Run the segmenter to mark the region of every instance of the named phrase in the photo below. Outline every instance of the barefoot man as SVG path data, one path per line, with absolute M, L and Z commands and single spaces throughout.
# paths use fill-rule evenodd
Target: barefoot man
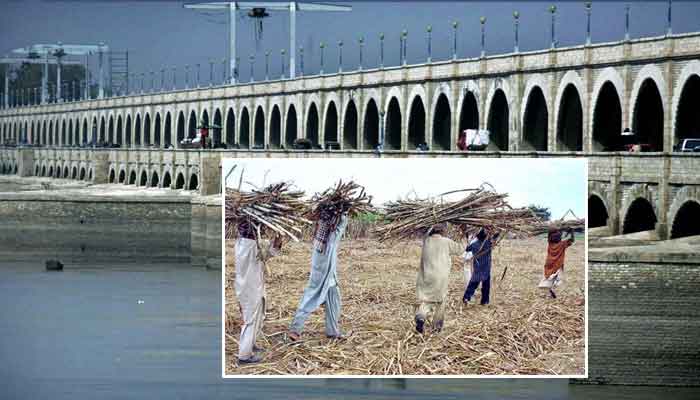
M 558 228 L 551 226 L 548 232 L 548 243 L 547 256 L 544 268 L 544 277 L 539 284 L 539 288 L 548 289 L 551 298 L 556 298 L 556 294 L 553 290 L 556 286 L 560 285 L 562 280 L 563 274 L 565 255 L 566 249 L 574 243 L 574 233 L 572 228 L 568 230 L 569 236 L 566 240 L 562 240 L 562 233 Z

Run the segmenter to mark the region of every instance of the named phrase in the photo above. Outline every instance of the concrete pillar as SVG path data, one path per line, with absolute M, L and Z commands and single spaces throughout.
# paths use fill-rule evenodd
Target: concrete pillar
M 582 117 L 582 132 L 583 136 L 582 141 L 582 150 L 585 152 L 592 152 L 593 150 L 592 120 L 591 109 L 592 94 L 594 84 L 593 77 L 593 73 L 591 67 L 591 50 L 589 46 L 586 46 L 584 50 L 584 66 L 582 79 L 585 93 L 580 93 L 583 110 Z
M 611 235 L 619 235 L 622 231 L 622 225 L 623 221 L 620 217 L 620 214 L 622 206 L 622 188 L 620 184 L 621 169 L 621 160 L 620 156 L 615 156 L 613 159 L 613 163 L 610 182 L 611 186 L 610 197 L 610 210 L 608 210 L 608 226 L 610 229 Z
M 201 197 L 194 196 L 191 201 L 191 231 L 190 235 L 191 251 L 190 261 L 192 266 L 202 267 L 206 267 L 206 249 L 207 245 L 206 228 L 207 223 L 206 212 L 206 204 Z
M 216 194 L 221 192 L 221 160 L 219 154 L 216 153 L 200 152 L 199 179 L 199 190 L 202 195 L 207 195 Z
M 17 175 L 21 177 L 32 176 L 34 173 L 34 150 L 30 148 L 19 148 L 16 153 L 17 167 Z
M 522 72 L 522 56 L 518 54 L 514 56 L 516 74 L 512 75 L 511 84 L 511 90 L 514 98 L 512 102 L 514 109 L 509 111 L 512 113 L 514 122 L 513 131 L 509 138 L 509 151 L 517 151 L 521 150 L 523 138 L 523 128 L 520 113 L 522 106 L 524 91 L 524 78 Z
M 668 220 L 668 213 L 671 201 L 670 196 L 670 189 L 669 180 L 671 168 L 671 156 L 667 154 L 663 154 L 663 169 L 658 188 L 658 201 L 657 222 L 655 226 L 655 229 L 660 239 L 665 240 L 669 238 L 670 234 L 670 228 L 669 224 L 673 222 Z
M 109 151 L 95 150 L 90 152 L 89 159 L 92 160 L 93 172 L 93 182 L 97 184 L 108 183 L 109 165 Z M 137 181 L 139 178 L 137 176 Z

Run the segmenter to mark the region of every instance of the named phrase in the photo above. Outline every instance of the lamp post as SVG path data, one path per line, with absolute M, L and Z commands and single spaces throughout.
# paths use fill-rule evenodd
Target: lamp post
M 457 60 L 457 31 L 459 24 L 457 21 L 453 21 L 452 25 L 453 29 L 453 60 Z
M 197 63 L 196 66 L 196 81 L 195 86 L 198 88 L 200 85 L 200 63 Z
M 549 12 L 551 13 L 551 47 L 552 49 L 556 48 L 556 35 L 555 28 L 556 10 L 556 6 L 552 4 L 549 8 Z
M 286 53 L 284 49 L 281 49 L 281 79 L 284 79 L 285 75 L 285 53 Z
M 271 52 L 267 51 L 265 53 L 265 79 L 266 81 L 269 80 L 269 57 L 270 53 Z
M 215 61 L 213 60 L 214 59 L 210 60 L 210 75 L 209 86 L 213 86 L 214 76 L 214 65 Z
M 222 61 L 222 84 L 226 84 L 227 80 L 227 62 L 226 58 L 223 58 Z
M 668 0 L 667 22 L 667 35 L 671 36 L 672 32 L 672 0 Z
M 481 57 L 485 57 L 485 25 L 486 19 L 485 15 L 480 17 L 481 31 Z
M 361 37 L 358 39 L 359 47 L 359 70 L 361 71 L 363 67 L 363 47 L 364 41 L 363 37 Z
M 338 43 L 339 53 L 339 57 L 338 72 L 341 73 L 342 73 L 342 54 L 343 42 L 341 39 Z
M 514 22 L 514 52 L 517 53 L 519 52 L 519 13 L 517 10 L 513 12 Z
M 586 41 L 586 45 L 590 45 L 591 43 L 591 11 L 592 5 L 591 1 L 586 1 L 584 5 L 586 11 L 587 17 L 587 24 Z
M 189 87 L 189 65 L 185 65 L 185 89 L 188 89 Z
M 629 32 L 630 18 L 630 5 L 626 3 L 625 10 L 625 39 L 627 42 L 630 38 Z
M 154 71 L 150 71 L 151 79 L 151 88 L 150 86 L 151 92 L 153 92 L 155 91 L 155 73 Z
M 250 82 L 254 82 L 254 62 L 255 58 L 253 54 L 252 53 L 249 57 L 250 67 Z
M 431 61 L 432 50 L 431 47 L 431 34 L 432 28 L 429 24 L 426 29 L 427 37 L 427 62 L 430 63 Z
M 401 37 L 402 36 L 403 47 L 402 64 L 405 65 L 406 65 L 406 61 L 407 43 L 407 30 L 403 29 Z
M 304 76 L 304 50 L 303 46 L 299 48 L 300 62 L 300 76 Z
M 173 67 L 172 70 L 172 76 L 173 90 L 176 90 L 176 67 Z
M 144 93 L 145 81 L 145 73 L 141 73 L 141 93 Z
M 320 46 L 320 75 L 323 75 L 324 71 L 324 50 L 325 44 L 322 42 L 321 42 L 319 48 Z
M 380 42 L 380 68 L 383 68 L 384 66 L 384 34 L 382 33 L 381 32 L 379 36 Z

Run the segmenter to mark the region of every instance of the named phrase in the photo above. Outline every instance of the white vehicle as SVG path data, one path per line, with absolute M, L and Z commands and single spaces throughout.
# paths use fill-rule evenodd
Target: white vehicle
M 690 138 L 688 139 L 682 139 L 675 147 L 674 151 L 687 152 L 700 152 L 700 138 Z
M 466 129 L 468 130 L 464 130 L 460 136 L 460 149 L 465 150 L 483 150 L 487 148 L 490 142 L 490 132 L 487 130 Z

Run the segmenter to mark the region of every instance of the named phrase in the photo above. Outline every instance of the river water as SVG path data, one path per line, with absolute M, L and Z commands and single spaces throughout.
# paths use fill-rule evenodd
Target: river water
M 245 380 L 221 379 L 220 332 L 220 272 L 179 265 L 70 265 L 62 272 L 46 272 L 41 264 L 16 263 L 2 266 L 0 277 L 0 399 L 152 399 L 156 398 L 209 399 L 285 399 L 289 398 L 400 399 L 434 398 L 439 392 L 441 398 L 504 399 L 536 398 L 541 399 L 616 399 L 697 398 L 693 389 L 648 388 L 569 385 L 566 379 L 511 379 L 378 380 L 343 379 L 327 380 L 269 379 Z
M 399 380 L 327 379 L 221 379 L 221 272 L 184 265 L 144 264 L 123 264 L 118 261 L 69 265 L 61 272 L 46 272 L 42 263 L 0 261 L 0 399 L 219 399 L 399 399 L 406 400 L 438 397 L 448 399 L 568 399 L 699 399 L 697 389 L 569 385 L 567 379 L 421 379 Z M 37 190 L 21 183 L 0 181 L 0 191 Z

